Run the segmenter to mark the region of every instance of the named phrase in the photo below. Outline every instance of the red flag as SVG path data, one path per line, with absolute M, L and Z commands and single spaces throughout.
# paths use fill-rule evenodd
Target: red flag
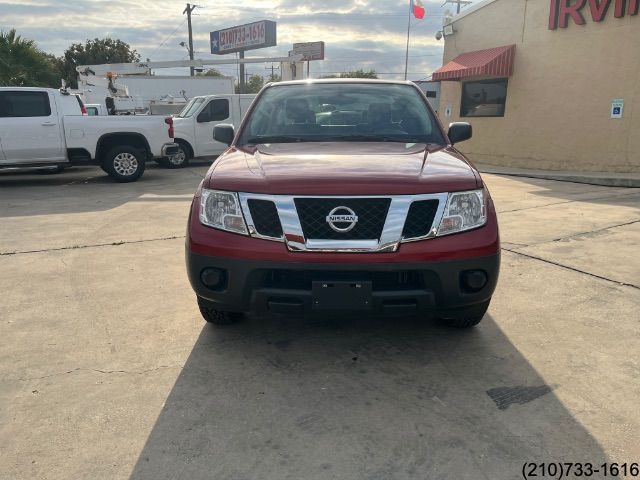
M 414 16 L 418 19 L 423 19 L 425 14 L 425 9 L 423 5 L 421 0 L 411 0 L 412 12 Z

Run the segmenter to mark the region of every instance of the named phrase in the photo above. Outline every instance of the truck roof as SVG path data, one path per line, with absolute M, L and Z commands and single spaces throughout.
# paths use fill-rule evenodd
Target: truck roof
M 45 91 L 54 93 L 56 92 L 60 93 L 59 89 L 52 88 L 36 87 L 23 87 L 13 86 L 10 86 L 6 87 L 0 87 L 0 91 L 9 90 L 16 91 L 14 90 L 36 91 Z
M 312 83 L 359 83 L 382 84 L 389 84 L 414 85 L 412 81 L 395 80 L 369 79 L 359 78 L 327 78 L 323 79 L 315 79 L 299 80 L 275 82 L 269 84 L 270 86 L 283 85 L 301 85 Z

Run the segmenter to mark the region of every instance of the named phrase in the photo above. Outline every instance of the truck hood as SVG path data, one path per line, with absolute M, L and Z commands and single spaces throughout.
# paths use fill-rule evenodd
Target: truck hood
M 455 148 L 416 144 L 370 142 L 316 143 L 297 143 L 261 145 L 251 148 L 231 149 L 221 156 L 210 169 L 204 184 L 207 188 L 254 193 L 305 195 L 377 195 L 434 193 L 475 189 L 480 186 L 479 174 Z

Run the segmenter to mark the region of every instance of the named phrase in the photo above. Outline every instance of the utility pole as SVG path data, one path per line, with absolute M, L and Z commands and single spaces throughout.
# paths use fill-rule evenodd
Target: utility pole
M 245 79 L 245 67 L 244 63 L 240 63 L 239 68 L 239 79 L 240 83 L 239 88 L 240 92 L 238 93 L 245 93 L 246 88 L 245 85 L 246 84 Z M 239 57 L 240 59 L 244 59 L 244 50 L 243 50 L 239 52 Z
M 188 31 L 188 35 L 189 53 L 190 60 L 194 60 L 193 39 L 191 17 L 191 13 L 199 6 L 187 3 L 185 8 L 182 14 L 187 14 Z M 193 65 L 190 68 L 190 76 L 194 77 L 195 73 Z
M 281 68 L 278 66 L 276 66 L 272 63 L 270 67 L 265 67 L 266 71 L 271 70 L 271 73 L 269 81 L 271 82 L 275 81 L 275 70 Z

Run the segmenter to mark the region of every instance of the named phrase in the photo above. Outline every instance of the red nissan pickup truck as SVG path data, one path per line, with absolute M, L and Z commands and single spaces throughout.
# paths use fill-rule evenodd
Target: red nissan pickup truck
M 326 80 L 283 82 L 266 85 L 254 101 L 236 134 L 232 125 L 215 125 L 213 138 L 230 146 L 214 163 L 195 193 L 189 216 L 185 251 L 188 274 L 204 319 L 215 324 L 235 323 L 246 311 L 297 314 L 312 312 L 377 312 L 436 317 L 455 327 L 470 327 L 479 323 L 487 310 L 498 279 L 500 259 L 499 234 L 495 210 L 488 190 L 476 168 L 453 145 L 471 137 L 472 129 L 468 123 L 453 123 L 445 133 L 421 90 L 409 81 Z

